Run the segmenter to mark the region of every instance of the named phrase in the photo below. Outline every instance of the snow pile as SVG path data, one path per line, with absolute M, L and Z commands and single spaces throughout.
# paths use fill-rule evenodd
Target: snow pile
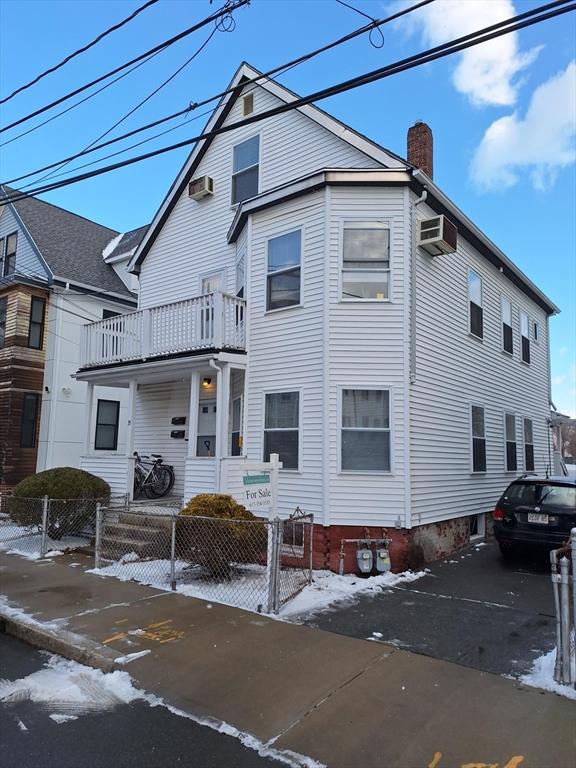
M 520 682 L 526 685 L 532 686 L 553 692 L 574 700 L 576 700 L 576 688 L 558 683 L 554 679 L 554 671 L 556 656 L 556 648 L 549 652 L 537 658 L 530 673 L 520 677 Z
M 10 554 L 16 554 L 31 560 L 40 559 L 40 553 L 42 546 L 42 534 L 36 530 L 16 525 L 10 522 L 1 522 L 0 527 L 0 549 Z M 52 557 L 64 553 L 64 551 L 73 550 L 81 547 L 85 547 L 87 542 L 86 538 L 74 536 L 65 536 L 60 540 L 55 540 L 47 536 L 45 544 L 48 551 L 47 556 Z

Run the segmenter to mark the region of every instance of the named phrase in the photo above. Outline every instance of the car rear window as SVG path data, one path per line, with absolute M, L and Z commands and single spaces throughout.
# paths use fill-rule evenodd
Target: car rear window
M 565 507 L 576 510 L 576 487 L 545 484 L 541 483 L 513 483 L 508 489 L 504 496 L 504 500 L 517 505 L 534 505 L 539 504 L 543 506 Z

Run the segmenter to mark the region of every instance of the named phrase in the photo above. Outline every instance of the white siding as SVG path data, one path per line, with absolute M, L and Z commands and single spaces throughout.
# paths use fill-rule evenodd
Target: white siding
M 546 420 L 549 415 L 547 323 L 545 313 L 459 235 L 458 253 L 433 258 L 419 250 L 415 257 L 417 272 L 416 346 L 416 380 L 411 389 L 411 470 L 413 525 L 491 510 L 507 484 L 524 470 L 524 454 L 522 418 L 533 419 L 536 471 L 544 471 L 548 453 Z M 487 443 L 487 473 L 471 474 L 470 404 L 484 406 Z M 481 342 L 468 333 L 468 269 L 478 272 L 483 281 L 484 338 Z M 504 416 L 505 411 L 516 414 L 518 472 L 505 472 Z M 531 327 L 531 365 L 520 361 L 520 309 L 540 324 L 540 341 L 534 344 Z M 502 351 L 501 300 L 502 293 L 513 303 L 514 354 L 512 358 Z M 420 219 L 435 215 L 427 206 L 417 208 Z
M 0 238 L 3 238 L 15 232 L 18 232 L 16 258 L 16 270 L 22 274 L 42 279 L 46 279 L 50 276 L 42 261 L 37 255 L 29 240 L 27 235 L 20 225 L 9 206 L 3 206 L 0 210 Z
M 127 494 L 128 458 L 124 456 L 82 456 L 80 460 L 80 468 L 103 479 L 109 484 L 112 494 L 119 495 Z
M 185 464 L 185 483 L 183 493 L 184 503 L 198 494 L 203 493 L 214 493 L 216 490 L 216 477 L 217 459 L 213 458 L 199 457 L 197 458 L 187 458 Z
M 400 188 L 334 188 L 330 194 L 330 225 L 328 257 L 329 271 L 328 297 L 329 329 L 327 370 L 329 375 L 328 420 L 329 463 L 327 484 L 329 517 L 326 523 L 393 526 L 399 518 L 404 525 L 404 474 L 407 461 L 404 448 L 404 421 L 406 417 L 404 399 L 404 353 L 405 251 L 405 205 L 404 190 Z M 340 400 L 342 388 L 362 389 L 364 387 L 390 389 L 392 471 L 388 474 L 358 474 L 340 471 Z M 340 278 L 343 221 L 354 219 L 388 221 L 391 233 L 390 244 L 391 279 L 389 302 L 341 302 L 340 297 Z
M 231 204 L 232 152 L 234 145 L 256 134 L 260 134 L 260 192 L 275 187 L 324 167 L 379 167 L 376 162 L 300 113 L 293 111 L 216 137 L 198 167 L 195 176 L 208 175 L 214 179 L 215 195 L 198 202 L 190 199 L 186 190 L 179 199 L 142 265 L 140 303 L 143 308 L 187 298 L 199 294 L 202 275 L 225 269 L 228 291 L 234 288 L 235 245 L 227 245 L 226 235 L 236 210 Z M 254 91 L 254 113 L 263 112 L 282 103 L 259 86 Z M 241 104 L 238 100 L 227 117 L 226 125 L 241 119 Z

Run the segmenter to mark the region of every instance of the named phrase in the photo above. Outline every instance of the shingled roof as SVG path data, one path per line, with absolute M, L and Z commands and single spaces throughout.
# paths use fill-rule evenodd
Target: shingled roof
M 149 225 L 148 224 L 124 233 L 111 252 L 106 254 L 105 259 L 108 260 L 112 260 L 117 256 L 130 253 L 139 245 L 147 230 Z
M 102 252 L 107 244 L 120 233 L 90 220 L 54 205 L 35 198 L 27 196 L 8 204 L 12 206 L 33 240 L 36 247 L 48 265 L 54 277 L 72 282 L 78 282 L 106 292 L 111 292 L 133 298 L 134 294 L 129 291 L 111 266 L 103 261 Z M 19 191 L 3 185 L 1 190 L 7 195 L 15 195 Z

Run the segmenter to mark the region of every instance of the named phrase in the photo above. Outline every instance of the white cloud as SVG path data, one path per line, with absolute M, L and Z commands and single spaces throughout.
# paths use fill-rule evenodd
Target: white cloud
M 476 184 L 485 189 L 513 187 L 518 182 L 522 171 L 527 171 L 535 189 L 544 189 L 553 183 L 559 170 L 576 161 L 576 149 L 574 141 L 576 133 L 576 62 L 571 62 L 564 71 L 557 74 L 541 85 L 534 91 L 524 119 L 517 112 L 494 121 L 486 131 L 473 159 L 471 170 L 472 177 Z
M 552 384 L 555 386 L 559 386 L 563 384 L 566 380 L 567 378 L 565 374 L 563 374 L 552 378 Z
M 474 104 L 480 106 L 488 105 L 509 106 L 515 103 L 519 83 L 517 75 L 534 61 L 540 50 L 539 46 L 523 53 L 519 49 L 517 33 L 512 33 L 464 50 L 460 55 L 452 76 L 454 86 Z M 400 23 L 411 33 L 420 30 L 423 39 L 430 47 L 444 43 L 516 15 L 513 0 L 437 0 L 432 3 L 404 17 Z M 402 0 L 401 5 L 407 4 Z

